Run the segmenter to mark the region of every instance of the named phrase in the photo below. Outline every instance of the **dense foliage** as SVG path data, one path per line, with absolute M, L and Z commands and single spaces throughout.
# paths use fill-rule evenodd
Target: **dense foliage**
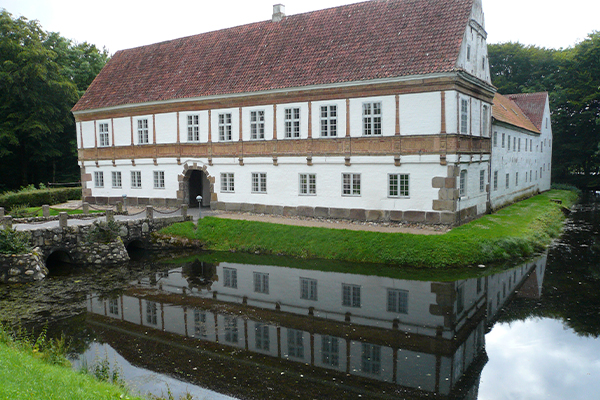
M 13 229 L 0 229 L 0 253 L 5 254 L 21 254 L 30 252 L 32 248 L 30 244 L 30 237 L 28 233 L 21 231 L 17 231 Z
M 93 45 L 86 43 L 75 43 L 56 34 L 43 31 L 37 21 L 29 21 L 23 17 L 14 19 L 6 10 L 0 10 L 0 177 L 0 191 L 40 182 L 79 181 L 77 159 L 75 125 L 71 109 L 107 61 L 108 55 L 106 50 L 100 51 Z
M 81 187 L 70 188 L 50 189 L 37 189 L 28 187 L 18 192 L 6 192 L 0 195 L 0 207 L 10 210 L 18 206 L 37 207 L 44 205 L 53 205 L 63 203 L 69 200 L 76 200 L 81 199 Z
M 596 31 L 572 48 L 555 50 L 522 45 L 517 43 L 507 43 L 488 46 L 490 65 L 493 83 L 502 94 L 527 93 L 542 91 L 549 91 L 552 116 L 553 140 L 553 158 L 552 169 L 553 181 L 573 183 L 582 188 L 600 188 L 600 33 Z

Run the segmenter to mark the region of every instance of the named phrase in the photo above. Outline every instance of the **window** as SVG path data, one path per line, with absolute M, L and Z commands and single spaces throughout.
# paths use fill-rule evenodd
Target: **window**
M 304 358 L 304 351 L 303 332 L 298 330 L 292 329 L 288 329 L 287 333 L 288 351 L 290 357 L 300 358 Z
M 229 343 L 238 343 L 238 329 L 237 318 L 230 316 L 224 316 L 224 326 L 225 336 L 224 340 Z
M 484 57 L 482 57 L 482 70 L 485 70 L 486 60 L 486 58 Z
M 151 325 L 157 325 L 157 303 L 150 301 L 146 301 L 146 322 Z
M 511 137 L 512 136 L 508 135 L 508 146 L 507 148 L 510 152 L 511 146 Z
M 483 288 L 483 279 L 484 278 L 480 277 L 478 278 L 477 279 L 477 293 L 480 294 Z
M 316 174 L 299 174 L 299 193 L 302 195 L 316 195 Z
M 506 175 L 506 185 L 505 185 L 507 189 L 509 188 L 509 184 L 510 178 L 508 172 Z
M 380 101 L 373 103 L 363 103 L 363 135 L 382 135 L 381 112 L 382 110 Z
M 269 326 L 262 323 L 255 322 L 255 346 L 257 350 L 270 351 L 270 345 Z
M 198 141 L 200 140 L 199 133 L 199 115 L 188 115 L 187 118 L 188 140 L 189 141 Z
M 467 187 L 467 170 L 462 170 L 460 171 L 459 184 L 459 193 L 461 197 L 466 195 Z
M 468 100 L 464 99 L 461 99 L 461 112 L 460 127 L 460 131 L 463 135 L 468 133 Z
M 409 197 L 409 174 L 388 174 L 388 197 Z
M 533 148 L 532 145 L 533 147 L 533 142 L 531 138 L 530 140 L 530 152 L 533 152 Z
M 154 188 L 157 189 L 164 189 L 165 187 L 165 178 L 164 171 L 154 171 L 153 176 L 154 174 Z
M 266 173 L 252 173 L 252 193 L 266 193 L 267 191 L 267 177 Z
M 320 112 L 321 133 L 320 131 L 322 137 L 333 137 L 337 136 L 337 106 L 333 105 L 328 106 L 320 106 L 321 114 Z
M 515 174 L 515 186 L 518 186 L 519 182 L 519 176 L 517 171 Z
M 221 180 L 221 192 L 234 192 L 234 173 L 222 173 L 220 174 Z
M 517 150 L 516 141 L 516 137 L 513 137 L 513 148 L 515 152 Z
M 465 286 L 461 285 L 457 288 L 457 294 L 456 292 L 457 298 L 456 302 L 457 304 L 457 314 L 463 313 L 464 309 L 464 287 Z
M 498 145 L 498 133 L 495 131 L 493 135 L 493 147 L 497 147 Z
M 469 45 L 467 45 L 467 53 L 466 55 L 467 61 L 470 61 L 471 55 L 471 46 Z
M 108 123 L 100 123 L 99 126 L 99 146 L 102 147 L 110 146 Z
M 122 183 L 121 172 L 119 171 L 112 171 L 112 187 L 115 188 L 120 188 L 122 187 Z
M 480 170 L 480 174 L 479 183 L 480 192 L 484 192 L 485 188 L 485 170 Z
M 506 137 L 505 133 L 502 133 L 502 140 L 501 147 L 504 148 L 505 148 L 505 135 Z
M 194 310 L 194 335 L 197 337 L 203 338 L 207 337 L 207 327 L 206 325 L 207 321 L 207 317 L 206 312 L 202 312 L 198 310 Z
M 232 113 L 223 113 L 218 115 L 218 121 L 219 141 L 232 141 Z
M 138 122 L 138 144 L 148 144 L 149 142 L 148 125 L 148 119 L 140 119 L 136 122 Z
M 250 139 L 264 139 L 265 123 L 264 111 L 250 111 L 250 134 L 251 132 Z
M 521 150 L 521 138 L 518 138 L 518 145 L 517 149 L 519 149 L 516 151 L 520 152 Z
M 141 176 L 141 171 L 131 171 L 131 187 L 134 188 L 140 188 L 142 187 Z
M 94 174 L 94 186 L 97 188 L 102 188 L 104 187 L 104 183 L 103 172 L 101 171 L 95 171 Z
M 361 307 L 361 287 L 357 285 L 346 284 L 342 284 L 342 305 L 356 308 Z
M 498 190 L 498 171 L 494 171 L 493 184 L 494 191 Z
M 119 303 L 118 299 L 109 299 L 108 303 L 109 307 L 109 311 L 108 309 L 109 314 L 116 315 L 118 316 L 119 314 Z
M 397 313 L 408 314 L 408 291 L 404 290 L 396 289 L 387 289 L 387 311 Z
M 339 367 L 339 339 L 335 337 L 327 336 L 322 336 L 321 341 L 321 355 L 323 364 L 335 367 Z
M 381 369 L 381 346 L 366 343 L 362 343 L 361 358 L 361 368 L 362 372 L 373 374 L 379 374 Z
M 269 292 L 269 277 L 268 273 L 253 272 L 254 284 L 254 292 L 268 294 Z
M 348 173 L 343 173 L 342 176 L 343 179 L 342 192 L 343 195 L 352 196 L 360 196 L 360 174 Z
M 224 267 L 223 270 L 224 281 L 223 284 L 224 287 L 234 288 L 237 289 L 237 269 L 230 268 Z
M 542 169 L 540 166 L 540 173 L 539 174 L 541 180 L 543 176 L 542 173 Z
M 488 135 L 488 107 L 487 105 L 483 105 L 482 120 L 482 136 L 487 137 Z M 484 65 L 485 63 L 485 57 L 484 59 Z
M 285 138 L 300 138 L 300 108 L 286 108 L 284 111 Z
M 300 298 L 310 300 L 317 300 L 317 280 L 313 279 L 305 278 L 300 278 Z

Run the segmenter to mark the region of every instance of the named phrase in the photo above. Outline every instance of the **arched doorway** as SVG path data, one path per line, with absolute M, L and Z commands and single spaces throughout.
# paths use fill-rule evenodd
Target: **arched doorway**
M 185 201 L 191 209 L 199 206 L 197 199 L 197 196 L 202 196 L 202 207 L 209 207 L 211 200 L 212 186 L 205 169 L 201 169 L 189 168 L 184 175 L 184 197 Z

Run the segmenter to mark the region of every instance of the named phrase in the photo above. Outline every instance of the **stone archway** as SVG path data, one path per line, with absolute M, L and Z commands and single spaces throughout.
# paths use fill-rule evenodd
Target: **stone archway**
M 206 207 L 210 206 L 211 202 L 217 200 L 217 196 L 214 189 L 215 178 L 209 175 L 206 165 L 199 166 L 195 163 L 192 165 L 185 164 L 183 174 L 179 176 L 180 185 L 180 189 L 178 192 L 178 198 L 181 203 L 190 205 L 188 207 L 199 207 L 195 197 L 200 194 L 202 197 L 202 207 Z

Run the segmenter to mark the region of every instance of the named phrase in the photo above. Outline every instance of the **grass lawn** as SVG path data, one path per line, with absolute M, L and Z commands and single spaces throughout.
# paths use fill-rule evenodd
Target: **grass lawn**
M 48 364 L 30 353 L 10 347 L 0 342 L 0 399 L 69 400 L 141 399 L 137 397 L 127 395 L 124 389 L 114 385 L 98 381 L 90 376 L 62 366 Z
M 176 224 L 162 230 L 163 234 L 198 239 L 206 250 L 244 252 L 283 255 L 306 259 L 312 258 L 432 268 L 484 264 L 530 256 L 546 247 L 552 239 L 560 235 L 564 218 L 562 208 L 571 206 L 577 199 L 577 193 L 561 190 L 553 190 L 517 203 L 454 229 L 443 235 L 426 235 L 356 231 L 294 226 L 259 222 L 223 219 L 211 217 L 203 218 L 197 226 L 190 222 Z M 555 203 L 552 199 L 562 200 L 562 205 Z
M 50 207 L 50 216 L 58 216 L 60 212 L 66 212 L 70 215 L 81 214 L 83 213 L 82 209 L 57 209 Z M 31 207 L 24 209 L 25 214 L 29 217 L 42 217 L 43 215 L 42 209 L 39 207 Z M 90 209 L 89 212 L 90 214 L 95 213 L 100 213 L 104 211 Z

